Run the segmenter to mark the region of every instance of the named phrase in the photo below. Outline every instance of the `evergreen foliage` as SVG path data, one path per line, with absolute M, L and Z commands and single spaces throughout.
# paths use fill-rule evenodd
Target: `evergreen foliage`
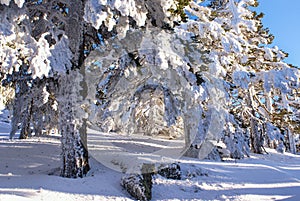
M 86 127 L 90 124 L 108 132 L 143 132 L 153 136 L 166 135 L 171 139 L 183 137 L 186 143 L 186 155 L 201 158 L 206 157 L 212 150 L 211 158 L 231 157 L 239 159 L 248 156 L 250 148 L 254 153 L 264 153 L 263 147 L 267 146 L 296 153 L 300 143 L 295 141 L 300 132 L 299 95 L 299 69 L 283 61 L 289 55 L 277 47 L 272 47 L 273 36 L 261 21 L 263 14 L 254 12 L 252 8 L 258 6 L 258 0 L 212 0 L 208 3 L 190 0 L 158 0 L 154 1 L 120 0 L 110 1 L 102 0 L 68 1 L 60 0 L 38 1 L 34 0 L 20 1 L 0 0 L 0 77 L 2 83 L 0 105 L 2 110 L 4 105 L 12 110 L 12 130 L 10 135 L 12 139 L 19 127 L 21 131 L 20 139 L 30 137 L 32 130 L 38 136 L 57 127 L 62 137 L 62 177 L 83 177 L 89 170 Z

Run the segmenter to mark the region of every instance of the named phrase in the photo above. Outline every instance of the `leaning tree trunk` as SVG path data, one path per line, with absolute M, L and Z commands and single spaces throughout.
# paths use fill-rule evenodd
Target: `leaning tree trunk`
M 73 54 L 73 60 L 72 58 L 73 67 L 67 74 L 60 77 L 59 84 L 59 119 L 60 119 L 59 126 L 60 132 L 62 136 L 62 156 L 63 162 L 61 174 L 64 177 L 74 178 L 81 177 L 87 173 L 90 169 L 88 161 L 86 126 L 86 114 L 80 109 L 81 102 L 84 98 L 84 71 L 82 66 L 84 59 L 84 39 L 84 24 L 83 20 L 84 10 L 84 1 L 69 0 L 69 10 L 68 14 L 67 25 L 65 28 L 65 32 L 69 40 L 69 45 L 70 49 Z

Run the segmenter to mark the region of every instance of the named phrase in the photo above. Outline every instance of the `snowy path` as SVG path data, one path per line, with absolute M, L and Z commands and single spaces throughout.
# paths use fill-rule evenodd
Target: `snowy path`
M 201 161 L 188 158 L 184 158 L 180 160 L 184 179 L 179 181 L 166 179 L 159 176 L 154 177 L 153 200 L 253 200 L 257 201 L 262 200 L 300 200 L 300 155 L 279 154 L 269 149 L 270 154 L 262 155 L 258 155 L 252 154 L 250 158 L 235 162 L 233 161 L 223 162 Z M 102 165 L 92 158 L 91 161 L 92 169 L 86 178 L 80 179 L 68 179 L 49 174 L 57 173 L 58 168 L 60 164 L 59 157 L 60 150 L 58 138 L 35 138 L 23 141 L 17 140 L 9 141 L 5 126 L 0 126 L 0 170 L 0 201 L 13 200 L 71 200 L 132 200 L 128 194 L 123 190 L 119 183 L 123 174 Z M 119 148 L 138 152 L 141 151 L 150 151 L 154 148 L 166 146 L 164 140 L 161 145 L 154 144 L 155 141 L 144 139 L 146 138 L 131 140 L 129 145 L 127 140 L 123 138 L 123 141 L 116 139 L 118 143 Z M 104 133 L 101 139 L 105 137 L 112 137 Z M 101 149 L 98 149 L 97 153 L 101 154 Z M 103 149 L 103 153 L 107 153 L 107 149 Z M 111 148 L 110 152 L 114 152 Z

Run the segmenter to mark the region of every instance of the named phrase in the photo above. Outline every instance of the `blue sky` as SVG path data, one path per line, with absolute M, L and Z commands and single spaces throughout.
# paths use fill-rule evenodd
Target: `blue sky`
M 300 0 L 258 0 L 260 4 L 257 11 L 263 12 L 265 15 L 262 21 L 264 26 L 269 28 L 271 33 L 275 36 L 275 41 L 274 39 L 273 44 L 278 46 L 281 49 L 288 53 L 289 53 L 289 57 L 286 62 L 300 67 Z

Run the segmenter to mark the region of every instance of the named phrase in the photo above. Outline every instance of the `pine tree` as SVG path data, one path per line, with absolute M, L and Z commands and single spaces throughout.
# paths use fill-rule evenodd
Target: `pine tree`
M 174 25 L 173 21 L 177 18 L 185 17 L 182 8 L 187 1 L 177 1 L 166 3 L 162 1 L 150 2 L 131 1 L 129 5 L 125 4 L 121 1 L 107 1 L 104 5 L 97 1 L 52 1 L 3 1 L 1 7 L 1 21 L 7 28 L 1 27 L 2 34 L 0 44 L 2 48 L 1 55 L 1 71 L 4 76 L 9 76 L 12 72 L 22 70 L 24 65 L 28 66 L 27 73 L 31 80 L 50 78 L 58 81 L 58 88 L 55 99 L 58 103 L 59 123 L 59 129 L 62 136 L 62 176 L 69 177 L 82 177 L 89 169 L 86 141 L 86 115 L 84 109 L 84 100 L 87 95 L 87 86 L 84 81 L 85 76 L 84 61 L 91 51 L 105 41 L 116 36 L 121 40 L 129 29 L 137 29 L 144 26 L 147 20 L 151 26 L 169 29 Z M 34 94 L 38 91 L 32 88 L 32 93 L 22 97 L 29 102 L 25 108 L 31 114 L 36 112 Z M 15 126 L 22 120 L 26 131 L 28 122 L 36 120 L 31 120 L 32 115 L 28 115 L 28 118 L 16 119 Z M 20 100 L 16 98 L 14 103 L 19 104 Z M 21 117 L 16 112 L 15 117 Z
M 245 0 L 237 1 L 232 0 L 224 1 L 216 1 L 200 5 L 191 3 L 187 10 L 196 20 L 187 22 L 188 31 L 193 34 L 194 41 L 198 43 L 200 48 L 207 50 L 208 54 L 207 56 L 211 61 L 209 68 L 214 75 L 219 79 L 225 79 L 224 83 L 225 93 L 228 98 L 227 103 L 227 110 L 229 117 L 232 113 L 235 119 L 225 118 L 233 122 L 226 122 L 235 126 L 235 130 L 244 130 L 244 137 L 241 138 L 241 142 L 247 139 L 248 128 L 250 128 L 250 144 L 253 151 L 257 153 L 263 153 L 262 149 L 264 137 L 263 122 L 272 122 L 271 117 L 268 113 L 272 112 L 271 104 L 265 105 L 275 100 L 269 94 L 276 90 L 280 90 L 284 93 L 295 90 L 299 83 L 297 76 L 299 71 L 283 62 L 287 54 L 275 47 L 270 47 L 274 36 L 270 34 L 268 29 L 263 28 L 261 21 L 263 14 L 258 14 L 249 8 L 258 6 L 258 2 Z M 276 75 L 280 75 L 280 81 L 271 78 Z M 288 84 L 292 79 L 294 84 Z M 267 100 L 264 104 L 261 100 Z M 286 90 L 284 85 L 289 86 Z M 204 71 L 200 73 L 204 76 Z M 278 84 L 280 82 L 287 84 Z
M 250 10 L 250 6 L 257 6 L 257 0 L 233 0 L 213 1 L 207 6 L 189 0 L 153 1 L 143 1 L 129 0 L 130 4 L 124 4 L 123 0 L 109 1 L 97 1 L 93 0 L 79 1 L 32 1 L 1 1 L 0 8 L 1 35 L 0 42 L 1 78 L 15 85 L 14 113 L 12 137 L 18 124 L 22 124 L 22 137 L 29 136 L 30 121 L 34 123 L 36 134 L 40 134 L 42 125 L 50 125 L 49 121 L 43 123 L 32 118 L 36 116 L 54 117 L 62 137 L 62 177 L 82 177 L 89 170 L 86 127 L 90 120 L 87 113 L 95 113 L 95 119 L 106 131 L 115 130 L 131 133 L 138 130 L 134 119 L 141 118 L 145 103 L 152 102 L 150 113 L 146 114 L 146 120 L 153 119 L 149 125 L 140 119 L 138 123 L 152 134 L 171 130 L 175 128 L 185 135 L 187 154 L 202 158 L 215 147 L 218 141 L 222 139 L 235 157 L 241 158 L 247 151 L 246 142 L 249 134 L 251 147 L 254 152 L 262 153 L 265 124 L 287 129 L 289 133 L 297 129 L 298 116 L 289 114 L 298 108 L 296 91 L 299 84 L 299 70 L 281 61 L 287 56 L 284 52 L 275 47 L 270 47 L 273 37 L 262 25 L 260 20 L 262 16 Z M 42 92 L 44 102 L 35 95 Z M 232 138 L 236 139 L 236 148 L 233 144 Z M 279 80 L 273 79 L 277 75 L 281 75 Z M 282 101 L 283 107 L 275 106 Z M 294 151 L 293 140 L 289 140 Z M 18 108 L 24 113 L 18 115 Z M 163 129 L 157 130 L 158 123 Z M 93 104 L 97 96 L 97 106 Z M 281 97 L 280 101 L 275 100 L 277 96 Z M 287 118 L 289 123 L 282 125 Z M 100 107 L 100 113 L 94 112 Z M 279 120 L 276 116 L 285 117 Z M 10 82 L 11 77 L 16 80 Z

